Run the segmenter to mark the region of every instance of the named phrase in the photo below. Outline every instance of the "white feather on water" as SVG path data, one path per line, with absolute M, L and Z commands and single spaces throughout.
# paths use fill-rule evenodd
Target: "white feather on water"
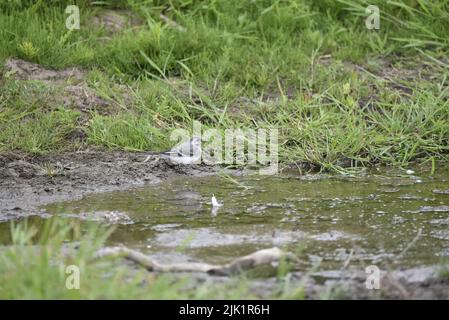
M 212 207 L 222 207 L 220 206 L 224 205 L 219 203 L 214 195 L 212 195 L 211 201 Z

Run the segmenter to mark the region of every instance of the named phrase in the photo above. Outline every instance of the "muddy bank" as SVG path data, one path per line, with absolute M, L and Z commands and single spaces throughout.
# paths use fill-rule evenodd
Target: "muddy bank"
M 145 158 L 142 154 L 118 151 L 113 152 L 99 151 L 82 151 L 51 155 L 30 157 L 24 154 L 14 154 L 0 155 L 0 221 L 4 221 L 38 213 L 36 208 L 41 205 L 57 201 L 78 199 L 88 193 L 121 190 L 135 186 L 159 183 L 172 178 L 182 176 L 192 176 L 199 177 L 216 173 L 221 169 L 217 167 L 195 165 L 187 166 L 172 164 L 168 159 L 164 159 L 154 156 L 149 161 L 142 163 Z
M 378 288 L 367 288 L 367 280 L 368 274 L 363 270 L 353 270 L 350 268 L 347 270 L 334 270 L 312 273 L 305 287 L 307 297 L 324 298 L 349 299 L 440 299 L 445 300 L 449 298 L 449 278 L 443 275 L 443 270 L 441 265 L 431 265 L 412 268 L 386 271 L 381 269 L 380 274 L 380 279 Z M 301 274 L 294 274 L 293 277 L 301 278 Z M 324 293 L 330 296 L 323 296 Z
M 386 178 L 370 187 L 365 183 L 364 194 L 360 195 L 342 185 L 349 182 L 335 179 L 317 180 L 317 175 L 309 177 L 277 177 L 268 184 L 256 177 L 253 185 L 247 180 L 240 181 L 248 188 L 238 188 L 234 185 L 220 186 L 218 182 L 199 184 L 206 192 L 190 181 L 189 186 L 192 190 L 186 194 L 188 187 L 175 178 L 202 177 L 216 174 L 224 168 L 205 166 L 183 166 L 155 156 L 143 164 L 144 154 L 119 151 L 111 152 L 91 150 L 63 154 L 31 157 L 24 154 L 0 155 L 0 222 L 34 214 L 49 215 L 45 211 L 37 212 L 39 206 L 58 201 L 79 199 L 88 194 L 129 189 L 137 186 L 161 184 L 157 187 L 166 198 L 156 191 L 134 188 L 131 199 L 119 192 L 97 200 L 106 207 L 96 207 L 101 211 L 117 214 L 122 211 L 132 216 L 133 224 L 124 223 L 112 237 L 111 241 L 125 243 L 134 246 L 134 240 L 140 243 L 142 252 L 159 262 L 164 262 L 168 251 L 170 259 L 178 261 L 226 263 L 246 253 L 237 246 L 245 244 L 254 249 L 268 247 L 268 242 L 277 243 L 284 247 L 297 236 L 301 243 L 306 245 L 293 268 L 285 277 L 276 277 L 276 272 L 268 277 L 250 277 L 248 283 L 252 296 L 259 298 L 270 298 L 280 292 L 310 299 L 447 299 L 449 295 L 449 277 L 441 272 L 442 265 L 422 263 L 423 253 L 433 251 L 440 244 L 442 248 L 439 253 L 444 254 L 446 239 L 436 240 L 432 233 L 444 231 L 445 200 L 444 178 L 439 185 L 422 177 L 417 194 L 413 194 L 414 178 L 409 176 Z M 416 232 L 402 220 L 410 219 L 411 215 L 419 216 L 424 235 L 411 249 L 418 253 L 411 264 L 391 264 L 391 270 L 380 265 L 381 279 L 379 291 L 366 288 L 367 275 L 363 266 L 383 261 L 389 252 L 370 244 L 370 237 L 377 239 L 385 238 L 377 233 L 384 229 L 393 228 L 390 233 L 405 238 L 393 241 L 401 245 L 398 250 L 390 249 L 395 257 L 403 255 Z M 348 217 L 356 225 L 378 226 L 381 219 L 391 218 L 393 222 L 382 224 L 382 228 L 361 228 L 364 238 L 344 235 L 356 234 L 355 230 L 339 231 L 336 226 L 347 226 L 345 216 L 338 216 L 339 209 L 346 213 L 347 206 L 359 207 L 361 201 L 377 206 L 384 201 L 392 211 L 397 200 L 402 198 L 397 214 L 386 215 L 379 209 L 371 219 L 366 213 L 354 212 L 354 216 Z M 174 277 L 189 277 L 192 286 L 238 282 L 239 278 L 207 275 L 199 273 L 174 273 Z M 217 216 L 211 215 L 209 207 L 201 208 L 198 204 L 207 200 L 200 195 L 214 192 L 225 204 Z M 158 202 L 151 197 L 160 198 L 172 215 L 154 208 L 150 222 L 132 211 L 139 207 L 150 208 Z M 187 253 L 175 252 L 176 240 L 183 239 L 193 230 L 198 238 L 192 238 Z M 117 213 L 107 206 L 115 206 L 114 201 L 126 203 L 127 211 L 117 206 Z M 281 183 L 288 190 L 298 190 L 298 195 L 282 194 Z M 348 253 L 356 241 L 365 251 Z M 421 210 L 405 210 L 404 201 Z M 157 218 L 158 214 L 170 219 L 170 225 Z M 319 269 L 313 267 L 317 259 L 323 260 Z M 343 189 L 347 197 L 331 193 Z M 96 200 L 90 196 L 82 200 L 88 204 Z M 140 268 L 130 264 L 130 275 Z M 405 190 L 391 192 L 391 185 Z M 394 223 L 400 218 L 403 231 Z M 323 193 L 327 183 L 331 194 Z M 219 187 L 229 191 L 219 194 Z M 80 203 L 74 203 L 73 208 L 82 207 Z M 270 187 L 280 191 L 275 193 Z M 401 192 L 406 192 L 407 200 Z M 251 199 L 251 194 L 259 200 Z M 295 213 L 295 203 L 299 211 Z M 226 241 L 232 237 L 233 242 Z
M 300 298 L 316 300 L 329 299 L 365 300 L 392 299 L 400 300 L 404 299 L 423 300 L 447 300 L 449 295 L 449 279 L 440 276 L 441 266 L 429 266 L 388 272 L 381 272 L 381 277 L 379 289 L 368 289 L 366 285 L 366 273 L 361 270 L 331 270 L 324 272 L 307 273 L 299 272 L 293 272 L 284 278 L 253 279 L 249 285 L 249 289 L 255 298 L 267 299 L 273 297 L 277 290 L 286 289 L 286 294 L 294 294 L 295 298 Z M 193 279 L 194 285 L 209 284 L 218 284 L 233 281 L 233 278 L 211 276 L 197 273 Z
M 445 300 L 449 299 L 449 279 L 446 269 L 440 265 L 424 266 L 394 270 L 379 270 L 379 282 L 371 282 L 366 271 L 357 266 L 351 266 L 347 268 L 319 271 L 300 272 L 294 270 L 297 258 L 292 256 L 293 270 L 284 276 L 278 277 L 279 260 L 273 256 L 258 263 L 247 263 L 248 256 L 238 258 L 230 262 L 230 266 L 237 261 L 243 262 L 232 278 L 216 272 L 213 269 L 209 271 L 198 269 L 212 267 L 217 267 L 198 262 L 190 262 L 178 264 L 159 265 L 158 260 L 138 252 L 134 252 L 139 256 L 132 259 L 116 256 L 117 262 L 127 267 L 129 275 L 134 275 L 144 267 L 155 278 L 163 275 L 170 274 L 175 283 L 179 280 L 186 284 L 186 290 L 206 286 L 219 288 L 224 285 L 231 288 L 240 285 L 242 290 L 249 293 L 249 297 L 259 299 L 288 298 L 320 300 L 325 299 L 373 300 L 382 299 Z M 117 248 L 103 248 L 104 256 L 114 256 L 113 250 Z M 271 249 L 258 251 L 250 256 L 273 250 Z M 243 269 L 247 269 L 244 273 L 240 274 Z M 242 280 L 244 285 L 238 284 Z M 180 269 L 186 269 L 185 273 Z
M 146 269 L 157 277 L 159 274 L 170 273 L 176 278 L 191 275 L 190 282 L 194 288 L 205 284 L 218 285 L 235 281 L 239 278 L 228 277 L 231 275 L 238 276 L 242 271 L 250 281 L 246 282 L 247 290 L 256 298 L 266 299 L 275 297 L 278 290 L 282 292 L 285 296 L 310 299 L 440 299 L 445 300 L 449 298 L 449 277 L 447 277 L 447 269 L 440 265 L 435 265 L 395 270 L 379 270 L 379 280 L 372 281 L 369 273 L 357 266 L 351 266 L 344 269 L 309 272 L 294 271 L 294 267 L 300 260 L 293 254 L 284 252 L 278 248 L 260 250 L 249 255 L 235 259 L 224 266 L 211 265 L 198 262 L 190 262 L 174 264 L 160 264 L 152 257 L 125 247 L 102 248 L 97 254 L 96 258 L 112 257 L 126 259 L 133 262 L 128 264 L 129 267 L 138 266 Z M 276 277 L 282 256 L 285 257 L 293 271 L 282 277 Z M 134 273 L 136 269 L 129 269 L 130 274 Z

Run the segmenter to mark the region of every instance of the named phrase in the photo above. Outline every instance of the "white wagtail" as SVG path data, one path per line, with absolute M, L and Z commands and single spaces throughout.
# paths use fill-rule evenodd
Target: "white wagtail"
M 142 162 L 146 162 L 154 155 L 158 155 L 164 157 L 169 157 L 172 162 L 178 164 L 183 164 L 187 165 L 197 163 L 201 158 L 202 149 L 201 148 L 201 138 L 197 137 L 192 137 L 191 139 L 180 143 L 172 148 L 168 151 L 163 152 L 145 153 L 149 156 Z

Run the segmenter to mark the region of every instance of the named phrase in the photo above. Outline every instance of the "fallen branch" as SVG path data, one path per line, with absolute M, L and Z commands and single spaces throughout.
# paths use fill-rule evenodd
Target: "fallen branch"
M 238 258 L 225 265 L 215 265 L 204 263 L 196 263 L 190 262 L 167 264 L 162 264 L 155 261 L 148 256 L 137 251 L 124 247 L 107 247 L 99 250 L 95 255 L 95 259 L 99 259 L 107 257 L 122 257 L 140 265 L 150 271 L 163 272 L 202 272 L 217 275 L 229 275 L 237 273 L 264 265 L 277 265 L 281 259 L 286 259 L 289 261 L 297 261 L 297 259 L 292 253 L 285 253 L 277 247 L 257 251 L 249 255 Z

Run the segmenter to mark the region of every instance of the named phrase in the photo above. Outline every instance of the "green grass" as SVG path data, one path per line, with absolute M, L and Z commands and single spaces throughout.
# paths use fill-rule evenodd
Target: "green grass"
M 11 224 L 11 244 L 0 247 L 0 299 L 211 299 L 253 299 L 258 297 L 251 289 L 250 282 L 245 275 L 237 276 L 225 282 L 197 282 L 191 277 L 173 274 L 155 274 L 129 265 L 119 258 L 94 259 L 95 251 L 103 246 L 107 238 L 113 230 L 96 225 L 88 225 L 62 218 L 53 218 L 41 223 L 38 229 L 25 221 L 15 225 Z M 281 298 L 300 299 L 304 298 L 302 287 L 293 286 L 287 278 L 283 281 L 279 281 L 278 288 L 274 288 L 272 298 Z M 67 289 L 66 282 L 73 283 L 69 277 L 74 274 L 67 266 L 79 266 L 79 289 Z M 279 275 L 280 280 L 285 276 L 285 272 Z
M 448 161 L 449 114 L 447 81 L 449 44 L 449 1 L 404 0 L 400 1 L 310 1 L 248 1 L 230 0 L 208 1 L 149 1 L 139 0 L 105 1 L 97 5 L 88 1 L 76 1 L 81 11 L 81 30 L 68 31 L 65 27 L 65 6 L 72 1 L 36 1 L 15 0 L 0 4 L 0 63 L 13 56 L 54 68 L 77 66 L 88 70 L 87 85 L 101 96 L 118 104 L 118 112 L 109 115 L 88 113 L 89 121 L 81 121 L 77 110 L 62 112 L 60 103 L 51 101 L 52 84 L 14 80 L 9 74 L 3 77 L 0 89 L 0 152 L 16 150 L 40 154 L 80 148 L 67 142 L 67 131 L 81 129 L 88 134 L 83 146 L 96 145 L 113 149 L 136 150 L 161 150 L 169 145 L 168 134 L 175 128 L 191 129 L 194 119 L 209 128 L 279 128 L 280 158 L 283 165 L 305 162 L 322 169 L 337 170 L 343 166 L 368 166 L 376 164 L 406 165 L 411 161 L 432 159 Z M 113 34 L 91 23 L 93 17 L 104 9 L 126 8 L 140 18 L 141 23 Z M 368 30 L 365 26 L 365 8 L 370 4 L 378 4 L 381 16 L 380 30 Z M 160 18 L 161 12 L 184 29 L 172 27 Z

